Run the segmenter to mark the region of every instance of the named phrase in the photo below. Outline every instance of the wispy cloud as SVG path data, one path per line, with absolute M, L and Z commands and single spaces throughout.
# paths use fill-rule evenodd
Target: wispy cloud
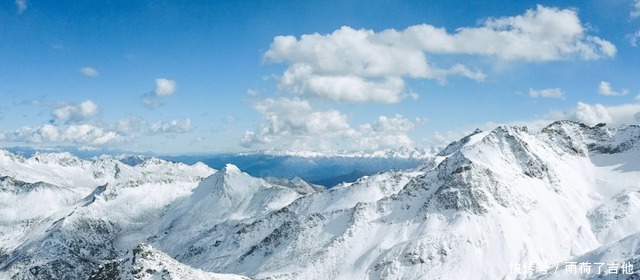
M 635 32 L 636 33 L 629 34 L 625 37 L 629 39 L 630 46 L 637 47 L 637 43 L 639 38 L 640 38 L 640 30 L 639 30 Z
M 630 13 L 630 16 L 633 18 L 640 17 L 640 0 L 635 0 L 633 4 L 633 7 Z
M 124 117 L 119 119 L 116 125 L 116 130 L 121 133 L 127 135 L 140 134 L 144 131 L 144 127 L 148 124 L 143 118 L 135 116 L 130 116 L 128 117 Z
M 22 14 L 27 8 L 27 1 L 25 0 L 16 0 L 15 3 L 17 7 L 18 11 L 18 14 Z
M 565 93 L 559 88 L 549 88 L 547 89 L 538 90 L 532 89 L 529 90 L 529 94 L 531 98 L 549 98 L 564 99 L 565 97 Z
M 192 146 L 200 143 L 204 141 L 205 139 L 205 138 L 198 136 L 199 137 L 195 137 L 190 140 L 189 145 L 190 146 Z
M 151 109 L 155 109 L 165 104 L 158 98 L 154 91 L 146 94 L 142 95 L 142 105 L 147 108 Z
M 98 72 L 95 68 L 89 67 L 84 67 L 80 69 L 80 73 L 88 77 L 96 77 L 100 74 Z

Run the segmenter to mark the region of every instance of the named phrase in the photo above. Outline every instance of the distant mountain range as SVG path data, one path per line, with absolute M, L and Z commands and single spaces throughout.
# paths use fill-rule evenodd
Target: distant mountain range
M 611 128 L 558 120 L 537 133 L 529 132 L 526 127 L 500 126 L 491 131 L 477 131 L 455 142 L 412 168 L 380 172 L 326 189 L 297 178 L 255 178 L 234 164 L 225 164 L 217 170 L 201 163 L 190 165 L 156 158 L 103 156 L 84 160 L 67 153 L 38 153 L 28 158 L 0 149 L 0 279 L 383 279 L 640 279 L 640 126 Z
M 256 177 L 276 177 L 292 179 L 298 177 L 310 182 L 327 187 L 331 187 L 344 182 L 352 182 L 361 177 L 392 169 L 403 169 L 416 167 L 435 153 L 431 151 L 405 147 L 376 151 L 312 152 L 304 152 L 281 150 L 271 150 L 237 153 L 223 153 L 199 155 L 173 156 L 160 156 L 151 154 L 135 155 L 121 151 L 81 151 L 68 147 L 62 147 L 53 150 L 60 150 L 69 151 L 80 158 L 87 159 L 110 156 L 131 165 L 141 162 L 148 158 L 157 157 L 165 160 L 190 164 L 201 162 L 215 169 L 223 168 L 228 163 L 234 164 L 249 174 Z M 18 147 L 6 148 L 10 152 L 28 157 L 43 152 L 30 148 Z M 107 152 L 110 154 L 98 154 L 101 152 Z

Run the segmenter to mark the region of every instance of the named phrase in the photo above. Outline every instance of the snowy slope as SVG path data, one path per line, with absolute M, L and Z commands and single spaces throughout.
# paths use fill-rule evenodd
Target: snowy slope
M 82 278 L 92 271 L 118 266 L 118 275 L 129 279 L 143 267 L 152 271 L 140 277 L 159 277 L 159 271 L 188 271 L 187 277 L 205 271 L 248 276 L 257 279 L 519 279 L 561 276 L 557 275 L 533 275 L 523 264 L 547 264 L 578 260 L 637 263 L 640 203 L 640 126 L 612 128 L 559 120 L 535 134 L 522 127 L 499 127 L 491 131 L 478 131 L 450 145 L 417 169 L 383 172 L 326 190 L 319 189 L 301 180 L 261 179 L 252 177 L 230 164 L 216 172 L 201 165 L 188 166 L 152 159 L 126 164 L 116 158 L 104 157 L 85 162 L 67 154 L 40 154 L 28 159 L 0 151 L 0 229 L 7 237 L 0 238 L 0 278 L 36 279 L 41 278 Z M 130 248 L 147 252 L 148 259 L 134 261 Z M 43 207 L 24 208 L 13 200 L 25 205 L 45 199 L 51 200 Z M 640 277 L 636 270 L 618 279 L 632 279 Z
M 0 150 L 0 171 L 4 177 L 0 181 L 0 279 L 12 277 L 24 279 L 74 278 L 88 274 L 92 267 L 106 259 L 113 259 L 120 254 L 119 246 L 134 247 L 129 242 L 129 236 L 141 235 L 139 229 L 150 219 L 157 219 L 168 204 L 179 197 L 186 196 L 203 179 L 216 171 L 201 164 L 191 166 L 163 161 L 152 158 L 136 166 L 130 166 L 112 158 L 102 158 L 88 161 L 79 159 L 69 154 L 37 154 L 28 159 Z
M 192 268 L 180 263 L 171 257 L 147 244 L 140 244 L 122 259 L 117 260 L 100 265 L 96 270 L 92 272 L 88 279 L 95 280 L 130 279 L 150 280 L 154 279 L 179 280 L 249 280 L 249 278 L 237 275 L 212 273 Z
M 585 253 L 613 240 L 600 240 L 592 228 L 588 213 L 628 187 L 637 185 L 640 174 L 632 171 L 621 174 L 611 165 L 594 163 L 589 156 L 607 154 L 613 157 L 628 158 L 638 138 L 624 139 L 634 127 L 612 130 L 584 126 L 578 123 L 560 122 L 550 125 L 543 133 L 533 134 L 522 128 L 500 127 L 490 132 L 476 134 L 443 156 L 438 164 L 419 172 L 388 173 L 377 176 L 381 183 L 374 184 L 368 179 L 330 191 L 304 196 L 278 211 L 257 212 L 254 217 L 240 221 L 227 222 L 211 228 L 203 242 L 181 252 L 170 249 L 181 261 L 204 269 L 240 273 L 266 279 L 363 279 L 420 279 L 425 278 L 460 279 L 513 279 L 526 276 L 511 273 L 507 264 L 514 262 L 529 263 L 561 261 Z M 623 231 L 632 232 L 640 230 L 630 222 Z M 159 248 L 172 246 L 159 242 Z
M 640 233 L 636 233 L 621 240 L 601 247 L 585 254 L 579 257 L 561 262 L 555 266 L 546 273 L 539 273 L 533 278 L 540 279 L 576 280 L 581 279 L 640 279 Z

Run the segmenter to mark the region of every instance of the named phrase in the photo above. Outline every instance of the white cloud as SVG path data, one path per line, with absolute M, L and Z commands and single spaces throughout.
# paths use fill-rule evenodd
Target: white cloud
M 640 17 L 640 0 L 635 0 L 633 5 L 633 9 L 631 10 L 630 15 L 632 18 L 639 17 Z
M 87 100 L 79 104 L 67 104 L 56 107 L 52 112 L 52 116 L 54 119 L 62 121 L 67 123 L 72 122 L 77 122 L 86 121 L 96 116 L 98 112 L 98 107 L 96 103 L 90 100 Z
M 629 42 L 633 47 L 637 47 L 637 43 L 639 38 L 640 38 L 640 30 L 639 30 L 634 33 L 630 34 L 627 35 L 628 40 L 629 38 Z
M 142 95 L 142 105 L 150 109 L 155 109 L 165 104 L 161 100 L 161 96 L 168 96 L 173 94 L 176 90 L 177 86 L 175 81 L 163 78 L 159 78 L 155 80 L 156 86 L 155 90 Z
M 455 75 L 481 81 L 486 75 L 480 71 L 474 71 L 461 64 L 444 67 L 434 66 L 427 58 L 427 54 L 459 54 L 488 56 L 510 61 L 549 61 L 576 58 L 588 60 L 614 56 L 617 48 L 608 41 L 587 34 L 575 10 L 551 8 L 539 6 L 534 10 L 529 10 L 522 15 L 484 20 L 480 27 L 463 27 L 450 34 L 444 29 L 425 24 L 411 26 L 401 31 L 390 29 L 379 32 L 363 29 L 358 30 L 345 26 L 329 34 L 323 35 L 317 33 L 303 35 L 299 38 L 292 36 L 276 36 L 264 56 L 265 60 L 289 65 L 279 80 L 280 89 L 288 92 L 319 97 L 337 101 L 360 102 L 397 103 L 403 98 L 404 77 L 433 79 L 443 83 L 447 76 Z
M 619 105 L 606 106 L 601 104 L 589 104 L 581 102 L 578 102 L 574 109 L 563 111 L 553 111 L 546 115 L 543 119 L 549 123 L 556 120 L 563 119 L 573 120 L 582 122 L 588 125 L 594 125 L 600 123 L 606 123 L 613 126 L 617 126 L 625 124 L 636 124 L 640 123 L 636 116 L 640 111 L 640 102 L 636 103 L 627 103 Z
M 546 89 L 538 90 L 530 89 L 529 92 L 530 97 L 535 98 L 551 98 L 564 99 L 565 95 L 563 91 L 559 88 L 550 88 Z
M 194 137 L 194 138 L 190 140 L 189 145 L 190 146 L 203 142 L 205 139 L 205 138 L 198 136 L 199 137 Z
M 607 109 L 607 108 L 600 104 L 591 105 L 580 102 L 576 105 L 576 110 L 573 112 L 576 119 L 579 121 L 589 125 L 593 125 L 599 123 L 612 123 L 612 118 Z
M 437 149 L 442 148 L 450 143 L 470 134 L 476 127 L 486 131 L 490 131 L 501 125 L 514 126 L 527 126 L 530 132 L 536 133 L 553 122 L 560 120 L 569 120 L 578 121 L 592 126 L 601 123 L 605 123 L 610 126 L 615 127 L 622 125 L 640 124 L 640 96 L 638 96 L 635 103 L 627 103 L 618 105 L 608 106 L 600 104 L 590 104 L 578 102 L 575 107 L 565 110 L 553 110 L 542 116 L 534 119 L 505 122 L 498 123 L 494 122 L 488 122 L 471 126 L 461 130 L 443 132 L 436 132 L 433 137 L 427 138 L 423 140 L 426 145 Z
M 285 62 L 291 64 L 280 79 L 279 88 L 286 91 L 315 96 L 337 101 L 354 102 L 398 103 L 401 99 L 404 88 L 403 76 L 443 80 L 448 75 L 460 75 L 480 80 L 484 79 L 484 74 L 472 71 L 459 63 L 448 69 L 439 69 L 427 64 L 426 57 L 422 50 L 405 46 L 389 44 L 380 40 L 381 35 L 369 30 L 355 30 L 349 27 L 343 27 L 331 34 L 323 35 L 318 34 L 304 35 L 298 40 L 292 36 L 277 36 L 264 56 L 267 60 L 275 62 Z
M 625 95 L 628 93 L 628 89 L 622 89 L 622 90 L 618 92 L 613 90 L 610 83 L 603 81 L 601 81 L 598 88 L 598 93 L 602 95 L 609 96 L 618 96 Z
M 80 73 L 88 77 L 97 77 L 99 73 L 98 72 L 97 70 L 91 67 L 84 67 L 80 69 Z
M 116 126 L 116 130 L 126 135 L 132 134 L 136 134 L 141 132 L 147 123 L 144 119 L 143 119 L 139 117 L 132 116 L 134 117 L 128 117 L 120 118 L 117 123 Z
M 163 78 L 159 78 L 155 80 L 156 83 L 156 87 L 155 92 L 157 96 L 166 96 L 171 95 L 175 92 L 176 88 L 176 83 L 175 81 Z
M 433 30 L 433 27 L 427 25 L 417 26 L 415 38 L 420 41 L 427 50 L 443 53 L 458 53 L 488 55 L 507 60 L 544 61 L 558 60 L 576 57 L 584 59 L 595 59 L 615 55 L 616 49 L 610 42 L 585 34 L 585 29 L 580 21 L 575 10 L 551 8 L 538 5 L 535 10 L 528 10 L 525 14 L 511 17 L 491 18 L 485 21 L 481 27 L 467 27 L 458 29 L 455 34 L 449 35 L 442 29 Z M 438 40 L 432 40 L 433 36 Z
M 392 119 L 385 116 L 380 116 L 375 123 L 362 125 L 353 139 L 358 143 L 357 149 L 366 150 L 375 150 L 385 148 L 394 148 L 402 146 L 409 147 L 414 146 L 414 141 L 406 134 L 415 128 L 416 123 L 399 115 L 395 115 Z
M 155 123 L 151 125 L 150 130 L 150 134 L 171 133 L 187 133 L 193 131 L 192 121 L 188 118 L 180 120 L 175 119 L 165 122 L 160 121 Z
M 104 145 L 122 141 L 122 136 L 116 132 L 88 124 L 77 124 L 65 126 L 60 126 L 49 124 L 44 124 L 39 127 L 32 127 L 26 126 L 16 130 L 7 132 L 1 134 L 5 141 L 10 142 L 14 142 L 34 144 L 71 144 L 94 145 Z
M 286 70 L 280 81 L 279 89 L 297 93 L 311 93 L 315 95 L 337 101 L 350 102 L 364 102 L 395 103 L 399 102 L 404 88 L 404 82 L 401 78 L 393 77 L 385 78 L 381 81 L 374 81 L 364 78 L 356 76 L 326 76 L 314 74 L 312 69 L 307 65 L 298 64 L 293 66 Z
M 27 1 L 25 0 L 16 0 L 15 3 L 18 9 L 18 13 L 21 14 L 27 9 Z
M 254 108 L 262 115 L 262 122 L 257 130 L 246 131 L 241 143 L 244 147 L 249 147 L 269 145 L 287 149 L 300 150 L 324 150 L 340 148 L 353 149 L 376 149 L 386 147 L 410 146 L 414 143 L 406 133 L 415 127 L 416 122 L 407 119 L 399 115 L 392 118 L 382 116 L 372 124 L 364 124 L 355 129 L 349 124 L 347 116 L 336 110 L 319 111 L 312 108 L 308 101 L 295 98 L 291 99 L 283 98 L 275 99 L 267 98 L 254 104 Z
M 588 125 L 594 125 L 600 123 L 606 123 L 613 126 L 636 124 L 640 123 L 636 116 L 640 111 L 640 102 L 636 103 L 626 103 L 618 105 L 612 105 L 608 106 L 597 103 L 593 104 L 578 102 L 574 108 L 562 111 L 556 110 L 551 111 L 541 118 L 530 121 L 520 122 L 521 123 L 530 123 L 532 127 L 539 129 L 541 124 L 545 126 L 554 121 L 566 119 L 582 122 Z
M 254 104 L 253 106 L 262 116 L 262 122 L 258 131 L 246 131 L 242 141 L 242 145 L 248 147 L 258 144 L 269 144 L 275 141 L 279 142 L 284 138 L 292 138 L 286 140 L 307 139 L 315 137 L 329 137 L 347 134 L 351 129 L 347 121 L 347 116 L 335 110 L 323 111 L 314 111 L 307 100 L 281 98 L 276 100 L 268 98 Z

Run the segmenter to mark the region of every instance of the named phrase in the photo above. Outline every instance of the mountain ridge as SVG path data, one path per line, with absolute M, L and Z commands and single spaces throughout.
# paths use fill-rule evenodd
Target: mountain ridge
M 88 204 L 79 198 L 76 204 L 61 205 L 55 214 L 42 219 L 39 227 L 25 227 L 43 234 L 23 239 L 23 245 L 1 243 L 0 276 L 33 279 L 45 275 L 72 278 L 88 274 L 102 264 L 126 257 L 130 250 L 144 243 L 186 265 L 200 270 L 246 276 L 258 279 L 519 279 L 542 277 L 526 271 L 512 272 L 508 264 L 564 262 L 575 259 L 593 259 L 605 252 L 616 261 L 636 262 L 635 251 L 614 249 L 634 245 L 640 226 L 633 218 L 640 207 L 640 166 L 634 160 L 640 153 L 640 126 L 610 128 L 601 125 L 589 126 L 575 122 L 558 121 L 535 134 L 524 127 L 501 126 L 489 131 L 477 131 L 452 144 L 414 169 L 382 172 L 325 190 L 315 188 L 301 180 L 266 179 L 254 178 L 231 164 L 217 171 L 197 165 L 187 166 L 155 160 L 133 166 L 122 164 L 120 173 L 106 167 L 105 176 L 82 177 L 80 182 L 92 181 L 93 185 L 82 188 L 94 200 Z M 0 171 L 21 176 L 25 166 L 43 166 L 35 161 L 0 153 Z M 52 181 L 66 183 L 55 176 L 70 174 L 77 164 L 60 165 L 60 172 L 37 174 L 33 179 L 54 175 Z M 20 230 L 7 221 L 0 221 L 0 230 L 11 235 Z M 0 205 L 7 205 L 16 195 L 6 191 Z M 51 267 L 60 266 L 68 268 L 57 274 Z M 77 261 L 63 264 L 56 261 L 64 258 Z M 626 278 L 639 277 L 640 273 L 636 270 Z M 15 171 L 6 163 L 15 162 Z M 162 170 L 161 176 L 148 176 Z M 84 167 L 93 170 L 95 163 Z

